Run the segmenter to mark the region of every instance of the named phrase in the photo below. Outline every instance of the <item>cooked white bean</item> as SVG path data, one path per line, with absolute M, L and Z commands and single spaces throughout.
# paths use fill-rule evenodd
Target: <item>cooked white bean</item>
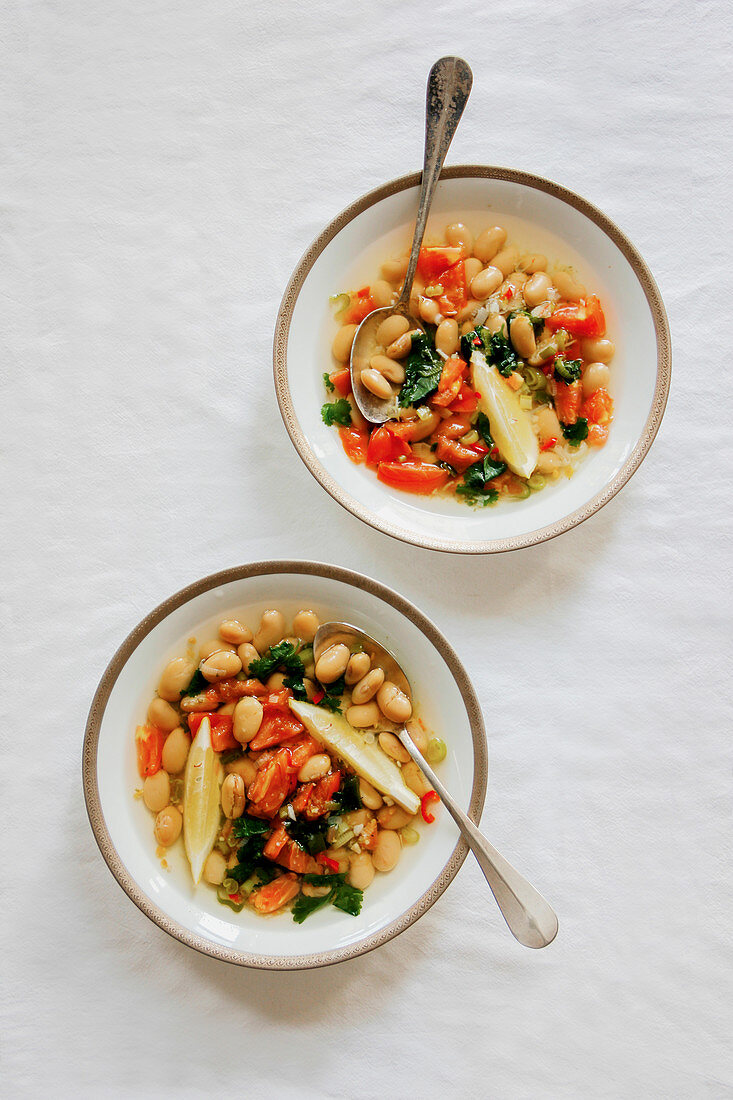
M 223 854 L 215 848 L 208 856 L 203 869 L 203 877 L 205 881 L 213 885 L 220 885 L 226 876 L 227 868 L 227 862 Z
M 391 283 L 395 283 L 401 281 L 404 277 L 407 270 L 409 260 L 408 256 L 404 258 L 389 260 L 382 264 L 380 272 L 383 279 Z
M 410 762 L 403 765 L 401 772 L 403 780 L 410 789 L 420 797 L 427 793 L 432 787 L 418 766 L 414 761 L 410 760 Z
M 412 706 L 408 697 L 392 681 L 384 681 L 377 694 L 377 702 L 383 714 L 390 720 L 398 724 L 406 722 L 412 716 Z
M 409 321 L 402 315 L 396 314 L 385 319 L 378 327 L 376 333 L 376 337 L 377 343 L 385 348 L 389 346 L 400 337 L 409 331 L 410 327 Z
M 466 320 L 473 317 L 481 305 L 481 302 L 475 299 L 468 299 L 464 306 L 461 307 L 456 315 L 455 321 L 460 324 Z
M 179 726 L 179 717 L 175 709 L 166 701 L 156 696 L 151 702 L 148 708 L 147 714 L 148 722 L 162 730 L 168 732 Z
M 269 648 L 282 640 L 286 632 L 284 615 L 278 610 L 274 609 L 268 609 L 263 613 L 258 630 L 253 639 L 253 643 L 259 654 L 266 652 Z
M 537 272 L 530 277 L 523 287 L 523 294 L 526 305 L 531 309 L 546 301 L 553 284 L 549 276 L 544 272 Z
M 370 852 L 363 852 L 361 853 L 351 853 L 349 860 L 349 868 L 347 874 L 347 882 L 356 889 L 363 890 L 367 889 L 375 877 L 375 870 Z
M 237 653 L 242 663 L 242 667 L 247 676 L 249 673 L 249 666 L 252 661 L 259 659 L 259 653 L 252 643 L 243 643 L 237 648 Z
M 458 324 L 456 320 L 451 318 L 447 318 L 438 325 L 435 336 L 435 346 L 437 350 L 447 356 L 451 356 L 457 351 L 459 344 L 459 337 Z
M 569 272 L 560 270 L 556 270 L 552 276 L 554 285 L 560 294 L 562 299 L 575 301 L 583 298 L 586 292 L 585 287 L 578 281 L 574 275 Z
M 154 830 L 155 837 L 159 845 L 163 847 L 169 847 L 178 839 L 182 828 L 182 816 L 179 810 L 173 805 L 168 805 L 157 814 Z
M 497 267 L 489 266 L 480 271 L 474 278 L 470 285 L 470 291 L 474 298 L 483 301 L 489 297 L 496 291 L 503 281 L 503 274 Z
M 196 663 L 189 658 L 177 657 L 170 661 L 162 672 L 157 690 L 159 697 L 168 702 L 174 702 L 179 700 L 182 692 L 189 684 L 196 670 Z
M 245 782 L 241 774 L 231 773 L 225 777 L 221 789 L 221 804 L 225 817 L 232 819 L 240 818 L 244 811 L 246 800 Z
M 558 418 L 554 410 L 548 406 L 544 406 L 537 412 L 537 425 L 538 433 L 541 443 L 546 444 L 552 437 L 556 440 L 563 438 Z
M 237 653 L 229 650 L 219 650 L 201 662 L 199 668 L 203 676 L 210 682 L 215 682 L 236 676 L 242 669 L 242 663 Z
M 390 757 L 395 760 L 405 763 L 411 759 L 407 750 L 395 735 L 386 731 L 379 733 L 378 740 L 379 744 L 383 751 Z
M 349 360 L 354 339 L 358 326 L 353 324 L 347 324 L 340 328 L 333 339 L 332 348 L 333 357 L 339 362 L 345 363 Z
M 389 872 L 396 866 L 401 854 L 401 842 L 397 832 L 390 830 L 378 830 L 376 846 L 372 854 L 372 860 L 374 868 L 383 873 Z
M 612 341 L 606 338 L 591 338 L 581 341 L 581 349 L 584 359 L 588 362 L 593 361 L 608 364 L 614 356 L 615 350 L 615 346 Z
M 236 652 L 236 647 L 229 643 L 225 642 L 218 638 L 207 640 L 201 643 L 198 650 L 199 661 L 205 660 L 213 654 L 225 650 L 232 652 Z
M 601 362 L 594 362 L 587 364 L 582 375 L 582 387 L 584 396 L 588 397 L 601 388 L 608 389 L 610 378 L 610 371 L 608 365 Z
M 347 708 L 345 716 L 347 721 L 355 728 L 367 728 L 375 726 L 381 718 L 380 711 L 376 703 L 371 702 L 361 705 L 353 705 Z
M 269 676 L 265 682 L 265 685 L 270 692 L 280 691 L 285 686 L 286 674 L 282 672 L 274 672 Z
M 512 246 L 504 249 L 494 256 L 492 260 L 492 265 L 500 270 L 502 274 L 505 278 L 516 269 L 516 265 L 519 259 L 519 253 L 516 247 Z
M 320 624 L 318 617 L 314 611 L 309 609 L 304 609 L 297 612 L 293 621 L 293 629 L 295 634 L 305 642 L 309 643 L 312 642 Z
M 477 238 L 474 245 L 474 255 L 484 263 L 489 263 L 499 251 L 503 248 L 507 238 L 506 230 L 498 226 L 494 226 L 483 231 Z
M 379 354 L 374 356 L 370 360 L 370 368 L 377 371 L 389 381 L 400 385 L 405 380 L 405 368 L 401 363 L 384 355 Z
M 180 725 L 176 729 L 172 730 L 166 739 L 162 752 L 162 763 L 165 770 L 170 774 L 177 774 L 184 770 L 191 742 L 190 736 Z
M 145 778 L 143 785 L 143 800 L 147 808 L 157 814 L 170 802 L 170 780 L 167 772 L 160 768 L 156 773 Z
M 361 371 L 360 378 L 361 382 L 369 392 L 381 400 L 388 401 L 393 395 L 393 391 L 391 385 L 383 375 L 378 371 L 372 368 L 366 368 Z
M 350 659 L 350 652 L 347 646 L 341 642 L 327 648 L 320 656 L 316 664 L 315 673 L 318 680 L 325 685 L 336 682 L 345 672 Z
M 419 751 L 424 754 L 427 749 L 429 738 L 426 732 L 416 720 L 411 720 L 406 724 L 407 731 Z
M 528 358 L 536 352 L 536 342 L 533 325 L 525 314 L 517 314 L 510 323 L 510 338 L 515 351 L 524 359 Z
M 366 652 L 359 652 L 354 654 L 349 658 L 345 674 L 345 683 L 350 686 L 356 683 L 366 675 L 370 668 L 371 664 L 371 660 L 369 656 Z
M 521 269 L 529 275 L 539 272 L 545 271 L 547 267 L 547 257 L 542 254 L 530 254 L 522 257 L 520 264 Z
M 394 296 L 394 292 L 393 288 L 388 281 L 381 279 L 373 282 L 370 289 L 372 299 L 376 307 L 381 308 L 388 306 L 392 303 Z
M 419 315 L 424 322 L 431 324 L 435 324 L 439 313 L 439 307 L 437 302 L 433 299 L 421 296 L 419 300 L 418 307 Z
M 245 642 L 251 642 L 253 636 L 252 632 L 248 627 L 237 620 L 230 620 L 223 620 L 219 627 L 219 634 L 223 641 L 237 646 Z
M 408 330 L 386 347 L 385 353 L 388 358 L 393 359 L 403 359 L 410 353 L 412 346 L 412 340 L 413 332 Z
M 474 239 L 472 233 L 462 222 L 449 224 L 446 228 L 445 233 L 446 240 L 449 246 L 454 247 L 460 247 L 464 257 L 470 257 L 473 250 Z
M 361 800 L 364 806 L 372 810 L 378 810 L 383 804 L 383 800 L 380 794 L 369 782 L 362 778 L 359 778 L 359 791 Z
M 331 760 L 328 754 L 323 753 L 312 756 L 303 764 L 298 773 L 298 781 L 302 783 L 307 783 L 319 778 L 327 774 L 331 767 Z
M 498 314 L 491 314 L 487 319 L 485 325 L 489 332 L 493 334 L 500 332 L 506 339 L 508 333 L 506 320 Z
M 470 257 L 464 261 L 464 270 L 466 285 L 471 286 L 472 282 L 476 275 L 482 271 L 483 265 L 481 261 L 475 257 Z
M 352 688 L 352 703 L 359 705 L 369 702 L 374 696 L 384 681 L 385 677 L 384 671 L 380 668 L 373 668 Z
M 561 458 L 551 450 L 547 451 L 540 453 L 536 468 L 538 472 L 545 474 L 550 474 L 558 471 L 561 465 Z
M 247 757 L 243 756 L 225 765 L 225 770 L 227 774 L 235 774 L 241 776 L 247 788 L 252 783 L 256 775 L 257 768 L 255 763 Z
M 394 805 L 392 806 L 385 806 L 379 810 L 376 816 L 379 826 L 384 829 L 389 829 L 398 830 L 406 826 L 411 822 L 414 815 L 409 814 L 401 807 Z

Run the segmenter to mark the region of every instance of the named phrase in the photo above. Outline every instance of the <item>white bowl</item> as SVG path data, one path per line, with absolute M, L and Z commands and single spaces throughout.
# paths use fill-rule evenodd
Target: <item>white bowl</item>
M 96 840 L 112 873 L 135 904 L 166 932 L 201 952 L 242 965 L 270 969 L 298 969 L 321 966 L 353 957 L 383 944 L 413 923 L 434 903 L 455 876 L 468 850 L 444 811 L 430 827 L 424 826 L 419 844 L 406 848 L 394 873 L 379 876 L 365 894 L 361 915 L 355 918 L 330 907 L 312 915 L 303 925 L 296 925 L 288 912 L 266 918 L 246 909 L 237 915 L 218 903 L 211 887 L 193 887 L 180 840 L 167 853 L 168 871 L 156 857 L 150 812 L 132 795 L 140 783 L 135 764 L 134 729 L 142 722 L 164 663 L 185 648 L 185 640 L 194 633 L 201 641 L 222 618 L 239 613 L 247 621 L 256 621 L 264 608 L 275 604 L 291 615 L 301 606 L 313 607 L 324 622 L 330 618 L 349 621 L 371 634 L 393 652 L 407 672 L 425 724 L 443 735 L 449 752 L 440 770 L 446 784 L 475 822 L 479 820 L 487 785 L 487 747 L 481 711 L 467 674 L 449 643 L 420 611 L 396 593 L 365 576 L 335 567 L 309 562 L 277 561 L 251 564 L 207 577 L 169 598 L 145 618 L 120 647 L 102 678 L 89 714 L 83 751 L 83 781 L 88 812 Z
M 326 399 L 321 376 L 331 368 L 330 343 L 335 331 L 328 296 L 372 281 L 382 261 L 409 246 L 417 203 L 419 177 L 416 173 L 393 181 L 359 199 L 331 222 L 302 257 L 287 287 L 277 319 L 274 346 L 275 385 L 282 416 L 297 451 L 313 475 L 338 502 L 369 525 L 404 541 L 436 550 L 470 553 L 498 552 L 528 546 L 560 534 L 588 518 L 615 495 L 641 463 L 659 427 L 667 399 L 670 374 L 670 339 L 665 311 L 655 282 L 636 248 L 602 212 L 572 192 L 539 177 L 512 170 L 475 166 L 445 168 L 436 192 L 428 228 L 438 233 L 455 217 L 478 229 L 498 221 L 508 229 L 511 238 L 529 251 L 542 251 L 558 262 L 573 264 L 586 286 L 600 296 L 617 351 L 611 367 L 615 415 L 605 447 L 592 450 L 570 479 L 564 478 L 526 500 L 475 510 L 450 498 L 414 496 L 389 489 L 377 480 L 374 470 L 353 464 L 345 455 L 337 433 L 323 424 L 320 409 Z

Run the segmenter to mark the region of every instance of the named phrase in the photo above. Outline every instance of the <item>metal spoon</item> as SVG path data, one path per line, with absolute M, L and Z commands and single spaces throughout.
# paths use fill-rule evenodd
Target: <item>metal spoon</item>
M 434 193 L 447 152 L 466 104 L 472 85 L 472 72 L 467 63 L 458 57 L 445 57 L 437 61 L 430 70 L 427 87 L 424 163 L 416 224 L 408 266 L 400 296 L 396 304 L 376 310 L 367 316 L 357 330 L 352 347 L 350 363 L 352 389 L 356 404 L 366 419 L 375 424 L 383 423 L 397 415 L 397 395 L 384 401 L 371 393 L 361 382 L 361 373 L 375 353 L 377 328 L 387 317 L 399 314 L 407 318 L 411 329 L 423 330 L 423 324 L 409 313 L 409 303 L 419 254 Z
M 547 901 L 489 842 L 461 809 L 417 748 L 404 728 L 398 735 L 402 743 L 429 780 L 456 824 L 477 860 L 509 929 L 518 941 L 527 947 L 540 948 L 547 946 L 554 940 L 558 930 L 557 916 Z M 314 639 L 313 648 L 315 661 L 331 645 L 342 642 L 350 646 L 357 642 L 370 655 L 373 663 L 383 668 L 387 678 L 393 681 L 411 698 L 410 684 L 402 669 L 392 654 L 367 634 L 350 624 L 330 621 L 319 628 Z

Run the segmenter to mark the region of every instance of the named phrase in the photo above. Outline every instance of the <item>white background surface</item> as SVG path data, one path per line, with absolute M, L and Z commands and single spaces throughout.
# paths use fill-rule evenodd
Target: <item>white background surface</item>
M 728 354 L 730 162 L 730 13 L 726 3 L 449 3 L 233 3 L 9 0 L 2 9 L 2 295 L 6 382 L 3 404 L 3 622 L 8 640 L 2 753 L 3 1007 L 2 1077 L 6 1096 L 197 1096 L 505 1098 L 730 1096 L 730 708 L 724 656 L 730 633 L 730 363 Z M 468 862 L 443 900 L 402 937 L 372 955 L 326 971 L 288 975 L 247 972 L 201 957 L 170 939 L 135 910 L 104 867 L 85 818 L 80 781 L 80 741 L 93 690 L 116 646 L 148 609 L 197 576 L 242 561 L 276 556 L 333 560 L 384 579 L 421 604 L 458 648 L 485 703 L 492 753 L 485 830 L 554 901 L 562 923 L 557 943 L 538 955 L 519 947 L 506 932 L 476 867 Z M 328 498 L 297 459 L 278 416 L 271 381 L 271 333 L 282 289 L 298 257 L 327 220 L 365 190 L 420 164 L 425 77 L 431 61 L 447 51 L 464 55 L 474 69 L 475 87 L 448 162 L 495 162 L 547 175 L 595 201 L 630 235 L 652 267 L 669 310 L 675 355 L 671 400 L 657 442 L 633 481 L 597 517 L 553 543 L 500 558 L 460 559 L 401 546 L 361 525 Z

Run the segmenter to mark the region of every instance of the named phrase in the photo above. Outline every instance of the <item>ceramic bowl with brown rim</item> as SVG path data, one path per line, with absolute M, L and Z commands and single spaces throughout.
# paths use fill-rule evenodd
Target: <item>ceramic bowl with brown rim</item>
M 440 238 L 446 224 L 459 220 L 475 231 L 501 223 L 522 251 L 544 253 L 553 262 L 572 267 L 583 284 L 601 299 L 616 352 L 611 365 L 611 392 L 616 408 L 607 443 L 577 464 L 572 478 L 560 478 L 526 500 L 502 502 L 495 507 L 474 509 L 448 495 L 421 497 L 391 489 L 378 481 L 374 470 L 349 461 L 336 431 L 322 423 L 321 407 L 327 398 L 322 375 L 335 367 L 329 349 L 336 330 L 328 297 L 369 283 L 378 277 L 381 263 L 409 250 L 420 179 L 416 173 L 393 181 L 362 197 L 333 220 L 305 253 L 287 286 L 277 320 L 274 344 L 275 387 L 282 416 L 296 450 L 314 477 L 345 508 L 378 530 L 409 543 L 436 550 L 467 553 L 488 553 L 522 548 L 559 535 L 594 514 L 618 492 L 642 462 L 659 427 L 667 399 L 671 367 L 669 330 L 663 303 L 651 273 L 635 247 L 604 213 L 577 195 L 545 179 L 515 170 L 477 166 L 445 168 L 436 192 L 426 236 Z
M 487 749 L 483 721 L 475 693 L 463 667 L 447 640 L 415 606 L 383 585 L 360 574 L 325 564 L 296 561 L 254 563 L 206 577 L 171 597 L 153 611 L 131 632 L 111 661 L 96 692 L 88 720 L 83 753 L 83 783 L 90 822 L 103 857 L 129 898 L 164 931 L 203 953 L 241 965 L 266 969 L 303 969 L 343 961 L 380 946 L 411 925 L 430 908 L 454 878 L 468 851 L 447 814 L 439 813 L 435 823 L 421 828 L 420 842 L 406 848 L 392 873 L 379 875 L 365 893 L 361 914 L 356 918 L 331 907 L 315 913 L 299 926 L 288 912 L 265 917 L 246 907 L 237 914 L 217 901 L 215 888 L 193 884 L 181 840 L 165 851 L 165 867 L 156 853 L 152 815 L 134 792 L 141 785 L 136 766 L 134 736 L 136 726 L 143 723 L 161 671 L 170 658 L 185 652 L 188 639 L 214 637 L 220 620 L 232 617 L 255 624 L 266 607 L 279 607 L 290 620 L 299 608 L 313 608 L 322 620 L 348 621 L 370 634 L 394 653 L 411 681 L 417 713 L 447 744 L 447 757 L 440 766 L 445 782 L 474 821 L 479 821 L 487 786 Z

